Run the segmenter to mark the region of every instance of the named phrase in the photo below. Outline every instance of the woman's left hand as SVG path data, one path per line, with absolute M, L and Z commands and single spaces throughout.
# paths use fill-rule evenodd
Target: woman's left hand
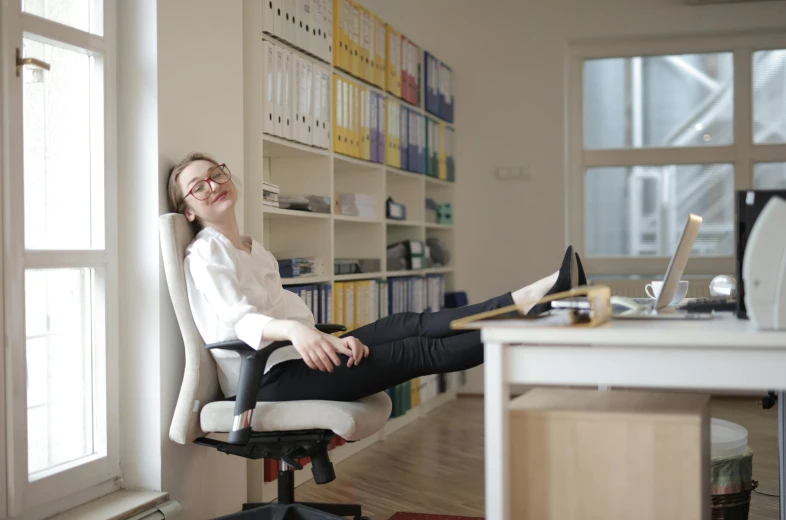
M 347 366 L 358 365 L 363 358 L 368 357 L 369 353 L 369 347 L 360 342 L 357 338 L 349 336 L 351 337 L 340 338 L 341 342 L 352 351 L 352 355 L 349 359 Z

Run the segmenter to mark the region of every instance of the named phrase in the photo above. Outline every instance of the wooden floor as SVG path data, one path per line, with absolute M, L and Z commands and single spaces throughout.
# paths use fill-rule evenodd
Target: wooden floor
M 462 398 L 447 404 L 389 437 L 386 441 L 377 443 L 338 465 L 336 482 L 318 487 L 312 481 L 297 488 L 296 495 L 298 501 L 361 503 L 365 513 L 375 520 L 386 520 L 395 513 L 405 511 L 482 517 L 484 505 L 483 462 L 483 400 L 476 398 Z M 776 409 L 762 410 L 755 398 L 720 398 L 713 401 L 713 416 L 741 424 L 749 430 L 749 443 L 754 451 L 754 479 L 759 481 L 758 492 L 778 495 L 777 431 Z M 778 499 L 754 492 L 749 520 L 778 520 Z

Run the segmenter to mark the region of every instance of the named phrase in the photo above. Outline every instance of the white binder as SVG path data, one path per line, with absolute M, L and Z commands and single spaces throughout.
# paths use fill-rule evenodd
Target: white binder
M 263 111 L 263 133 L 275 134 L 275 126 L 274 122 L 275 114 L 275 52 L 276 46 L 269 42 L 263 41 L 262 87 Z
M 263 32 L 279 37 L 282 37 L 282 0 L 264 0 L 263 21 Z
M 283 103 L 284 73 L 284 61 L 283 59 L 284 51 L 283 47 L 276 46 L 275 51 L 275 68 L 274 91 L 274 134 L 283 137 Z
M 294 108 L 293 105 L 294 92 L 293 69 L 293 60 L 294 56 L 292 52 L 285 49 L 283 58 L 284 64 L 282 102 L 282 122 L 283 130 L 282 137 L 292 140 L 294 132 L 293 131 L 294 126 L 293 115 Z
M 295 26 L 296 4 L 296 0 L 281 0 L 282 6 L 282 25 L 281 38 L 289 43 L 294 45 L 295 41 Z
M 330 73 L 328 69 L 323 69 L 322 72 L 321 91 L 322 99 L 322 114 L 321 118 L 323 126 L 323 140 L 324 148 L 329 149 L 332 142 L 332 105 L 331 107 L 332 97 L 331 89 L 332 83 Z
M 322 48 L 323 23 L 324 17 L 323 11 L 324 7 L 324 0 L 311 0 L 311 36 L 309 44 L 309 52 L 320 59 L 324 60 Z
M 297 121 L 295 126 L 296 134 L 295 139 L 303 144 L 312 145 L 312 101 L 313 67 L 312 63 L 308 60 L 298 56 L 296 60 L 298 71 L 297 98 Z
M 333 9 L 333 0 L 323 0 L 323 55 L 326 62 L 333 64 L 333 18 L 334 14 Z
M 295 17 L 296 25 L 296 33 L 294 45 L 307 52 L 310 52 L 311 34 L 311 0 L 296 0 L 296 13 Z
M 313 66 L 312 81 L 313 118 L 312 137 L 312 144 L 317 147 L 324 148 L 322 127 L 323 119 L 322 105 L 323 99 L 321 93 L 321 85 L 322 71 L 321 66 L 315 63 Z

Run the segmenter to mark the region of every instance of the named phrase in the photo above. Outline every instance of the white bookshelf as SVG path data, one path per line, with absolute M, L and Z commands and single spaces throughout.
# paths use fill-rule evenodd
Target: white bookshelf
M 425 240 L 437 236 L 451 253 L 455 252 L 454 226 L 426 222 L 425 200 L 428 196 L 438 203 L 451 202 L 455 212 L 454 183 L 333 152 L 332 128 L 328 149 L 319 148 L 263 132 L 266 97 L 263 73 L 263 41 L 271 42 L 319 65 L 331 75 L 336 74 L 349 78 L 413 110 L 437 119 L 422 108 L 412 105 L 338 69 L 262 31 L 263 3 L 256 0 L 244 0 L 244 57 L 244 169 L 241 191 L 243 198 L 243 231 L 253 237 L 278 258 L 295 256 L 314 257 L 322 264 L 322 272 L 315 276 L 284 279 L 283 285 L 329 283 L 373 279 L 393 279 L 404 276 L 445 275 L 445 290 L 454 290 L 455 271 L 453 264 L 409 271 L 387 271 L 386 246 L 405 239 Z M 448 377 L 448 391 L 388 422 L 383 430 L 360 442 L 346 444 L 330 452 L 332 462 L 339 462 L 388 435 L 456 396 L 458 379 L 454 373 Z M 324 195 L 331 199 L 331 213 L 313 213 L 263 206 L 262 181 L 278 184 L 282 195 Z M 373 219 L 336 214 L 335 193 L 366 193 L 373 198 L 376 215 Z M 248 461 L 249 501 L 268 501 L 276 497 L 276 482 L 263 484 L 263 461 Z M 334 260 L 340 258 L 371 258 L 380 260 L 380 272 L 334 276 Z M 407 220 L 386 219 L 385 204 L 388 197 L 407 206 Z M 310 479 L 311 472 L 307 469 L 296 473 L 296 485 Z
M 450 265 L 410 271 L 387 271 L 386 246 L 405 239 L 425 240 L 437 236 L 450 252 L 454 252 L 455 226 L 426 222 L 425 199 L 429 197 L 440 203 L 453 202 L 455 212 L 454 183 L 333 152 L 333 139 L 328 150 L 264 133 L 262 117 L 266 100 L 264 95 L 262 41 L 269 41 L 319 65 L 328 71 L 353 80 L 420 113 L 433 117 L 421 107 L 414 106 L 299 49 L 262 31 L 262 5 L 257 0 L 244 0 L 244 53 L 245 161 L 243 189 L 244 205 L 244 231 L 259 241 L 278 258 L 289 256 L 315 257 L 321 264 L 323 270 L 319 277 L 302 277 L 283 281 L 288 285 L 438 274 L 446 275 L 446 290 L 453 290 L 454 267 Z M 279 185 L 282 194 L 300 195 L 311 194 L 330 197 L 333 213 L 328 214 L 286 210 L 262 205 L 262 180 Z M 336 214 L 335 194 L 349 192 L 365 193 L 373 197 L 376 213 L 373 219 Z M 336 258 L 372 258 L 380 260 L 380 272 L 354 275 L 333 275 L 333 263 Z M 407 206 L 407 220 L 386 219 L 385 204 L 388 197 Z

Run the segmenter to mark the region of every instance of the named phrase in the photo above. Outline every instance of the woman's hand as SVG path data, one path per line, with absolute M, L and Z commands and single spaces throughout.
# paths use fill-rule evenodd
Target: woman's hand
M 356 337 L 348 337 L 340 338 L 341 342 L 353 352 L 346 366 L 351 367 L 353 364 L 357 366 L 363 358 L 368 357 L 369 353 L 369 348 L 358 340 Z
M 340 366 L 340 361 L 337 352 L 347 355 L 351 363 L 354 356 L 352 350 L 343 343 L 341 339 L 331 335 L 325 334 L 315 329 L 298 322 L 291 322 L 288 339 L 300 354 L 309 368 L 317 370 L 330 372 L 334 370 L 333 366 Z

